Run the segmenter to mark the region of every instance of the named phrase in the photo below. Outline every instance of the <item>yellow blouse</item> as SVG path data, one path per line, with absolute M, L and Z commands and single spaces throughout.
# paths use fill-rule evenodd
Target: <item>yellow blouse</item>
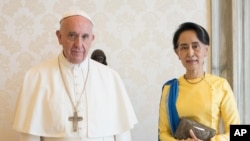
M 206 74 L 204 80 L 196 84 L 191 84 L 186 81 L 183 76 L 178 79 L 179 83 L 178 87 L 179 91 L 177 100 L 176 105 L 178 113 L 180 117 L 188 117 L 196 121 L 215 129 L 217 130 L 216 136 L 211 139 L 211 141 L 229 141 L 230 124 L 240 124 L 240 119 L 236 101 L 232 90 L 229 84 L 226 79 L 210 74 Z M 166 85 L 163 90 L 160 103 L 159 112 L 159 124 L 158 122 L 159 137 L 160 141 L 176 141 L 176 139 L 172 136 L 170 126 L 168 120 L 168 115 L 166 107 L 166 98 L 168 97 L 169 85 Z M 221 119 L 223 120 L 224 132 L 220 134 Z M 196 82 L 202 78 L 198 78 L 192 81 Z

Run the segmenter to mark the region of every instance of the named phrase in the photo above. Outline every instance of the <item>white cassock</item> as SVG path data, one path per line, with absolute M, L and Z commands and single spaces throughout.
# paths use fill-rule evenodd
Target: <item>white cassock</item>
M 83 63 L 76 65 L 68 62 L 61 53 L 58 58 L 55 58 L 39 65 L 29 70 L 25 75 L 19 96 L 13 125 L 13 128 L 21 133 L 21 141 L 40 141 L 40 136 L 43 141 L 115 141 L 131 141 L 130 131 L 137 122 L 137 119 L 123 83 L 118 73 L 109 67 L 90 59 L 86 59 Z M 78 122 L 76 133 L 73 130 L 73 125 L 72 121 L 69 121 L 69 117 L 72 117 L 74 112 L 74 106 L 76 107 L 78 114 L 83 119 Z M 62 74 L 61 76 L 59 62 L 62 70 Z M 78 101 L 80 105 L 76 106 Z M 86 87 L 84 88 L 85 83 L 86 83 Z M 71 103 L 70 96 L 72 100 Z

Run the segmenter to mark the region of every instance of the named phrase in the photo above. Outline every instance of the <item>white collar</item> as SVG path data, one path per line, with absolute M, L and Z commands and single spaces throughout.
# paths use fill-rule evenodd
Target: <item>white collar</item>
M 79 64 L 74 64 L 68 61 L 63 54 L 63 53 L 62 51 L 59 55 L 59 59 L 63 66 L 67 67 L 68 68 L 72 69 L 76 67 L 80 67 L 86 69 L 84 68 L 88 68 L 88 66 L 89 58 L 87 57 L 84 61 Z

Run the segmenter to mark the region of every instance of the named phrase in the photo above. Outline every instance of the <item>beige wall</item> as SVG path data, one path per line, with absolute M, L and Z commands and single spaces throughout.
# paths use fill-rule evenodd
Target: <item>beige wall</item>
M 89 13 L 95 22 L 95 30 L 96 38 L 92 49 L 99 48 L 103 49 L 107 55 L 109 65 L 120 73 L 123 80 L 129 93 L 130 98 L 137 114 L 139 122 L 132 132 L 133 141 L 153 141 L 157 140 L 158 109 L 161 92 L 161 86 L 167 80 L 183 74 L 184 70 L 181 65 L 172 48 L 172 36 L 174 31 L 181 22 L 188 21 L 196 22 L 210 30 L 210 0 L 110 0 L 50 0 L 5 0 L 0 2 L 0 141 L 18 141 L 18 134 L 11 129 L 12 121 L 19 88 L 25 71 L 32 66 L 59 53 L 61 48 L 58 44 L 54 31 L 58 28 L 58 21 L 62 12 L 69 9 L 82 9 Z

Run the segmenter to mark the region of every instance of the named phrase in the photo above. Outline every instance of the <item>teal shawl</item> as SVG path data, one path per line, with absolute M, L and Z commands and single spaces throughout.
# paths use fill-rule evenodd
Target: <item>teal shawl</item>
M 180 120 L 176 107 L 176 103 L 178 95 L 178 81 L 175 77 L 174 79 L 168 81 L 163 85 L 162 89 L 162 91 L 165 85 L 170 85 L 170 88 L 168 98 L 166 98 L 166 107 L 169 118 L 169 121 L 172 134 L 174 137 L 174 134 L 176 130 Z M 158 141 L 160 141 L 159 137 L 158 136 Z

